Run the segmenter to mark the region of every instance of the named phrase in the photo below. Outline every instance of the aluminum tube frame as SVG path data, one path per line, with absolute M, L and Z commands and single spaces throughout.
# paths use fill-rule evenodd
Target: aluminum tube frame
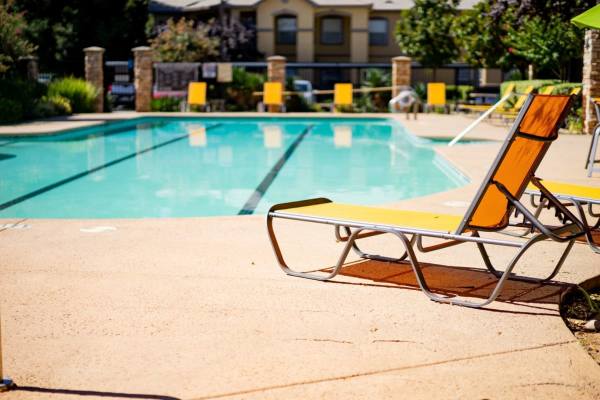
M 356 241 L 363 231 L 374 231 L 391 234 L 397 237 L 402 243 L 420 288 L 428 298 L 434 301 L 476 308 L 480 308 L 490 304 L 498 297 L 504 285 L 511 275 L 514 268 L 522 256 L 532 245 L 549 237 L 544 233 L 539 233 L 523 243 L 519 243 L 483 238 L 477 234 L 473 236 L 448 235 L 437 232 L 413 232 L 414 236 L 439 237 L 448 236 L 453 240 L 476 243 L 478 247 L 484 244 L 491 244 L 518 248 L 518 250 L 506 267 L 503 272 L 496 271 L 499 275 L 497 284 L 490 295 L 484 300 L 479 302 L 435 294 L 429 288 L 422 272 L 421 266 L 413 250 L 414 238 L 409 239 L 406 232 L 400 229 L 382 226 L 368 225 L 361 226 L 357 223 L 352 223 L 347 226 L 340 223 L 335 223 L 325 218 L 281 214 L 277 212 L 268 212 L 267 217 L 267 226 L 269 238 L 280 267 L 287 275 L 322 281 L 330 280 L 339 273 Z M 325 224 L 341 225 L 351 231 L 343 250 L 336 264 L 331 272 L 325 275 L 319 275 L 313 272 L 309 273 L 292 270 L 285 261 L 275 234 L 273 223 L 274 218 L 279 218 Z M 575 239 L 570 239 L 566 249 L 552 272 L 551 278 L 557 273 L 567 256 Z M 487 257 L 486 267 L 490 268 L 489 257 Z M 479 248 L 485 250 L 482 254 L 488 255 L 484 248 Z M 526 278 L 538 281 L 540 279 Z

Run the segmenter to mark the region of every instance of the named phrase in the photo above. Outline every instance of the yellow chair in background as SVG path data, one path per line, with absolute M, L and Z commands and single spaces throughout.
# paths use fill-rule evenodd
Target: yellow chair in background
M 190 106 L 195 106 L 206 107 L 206 100 L 207 86 L 206 82 L 190 82 L 188 86 L 187 103 L 188 111 Z
M 542 89 L 539 93 L 545 95 L 551 95 L 555 88 L 555 86 L 551 85 Z
M 281 110 L 283 110 L 283 86 L 281 82 L 265 82 L 263 88 L 263 104 L 269 106 L 269 111 L 274 112 L 277 107 Z
M 352 106 L 353 102 L 353 85 L 350 83 L 336 83 L 334 86 L 334 110 L 336 106 Z
M 525 103 L 527 99 L 529 94 L 533 92 L 534 87 L 530 85 L 525 90 L 518 98 L 514 105 L 510 108 L 497 110 L 495 113 L 500 114 L 500 116 L 508 118 L 508 119 L 515 118 Z
M 581 87 L 576 87 L 572 89 L 569 94 L 573 96 L 575 96 L 579 95 L 582 89 Z
M 426 108 L 428 112 L 431 107 L 437 107 L 435 106 L 444 107 L 447 111 L 446 94 L 446 84 L 438 82 L 436 83 L 427 83 L 427 99 Z

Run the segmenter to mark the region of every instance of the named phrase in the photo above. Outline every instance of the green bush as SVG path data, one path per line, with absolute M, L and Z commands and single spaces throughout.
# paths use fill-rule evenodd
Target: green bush
M 0 97 L 0 123 L 14 123 L 19 121 L 23 119 L 23 109 L 21 104 L 17 101 L 6 98 Z
M 458 101 L 465 102 L 469 100 L 469 94 L 474 91 L 474 87 L 470 85 L 447 85 L 446 90 L 446 95 L 448 100 Z
M 35 118 L 45 118 L 57 116 L 68 115 L 72 114 L 72 108 L 69 100 L 61 96 L 56 95 L 52 96 L 45 96 L 40 99 L 36 105 L 35 110 Z
M 232 82 L 226 87 L 226 106 L 228 111 L 251 111 L 255 110 L 257 105 L 261 98 L 260 96 L 253 96 L 253 92 L 258 91 L 262 91 L 265 80 L 264 76 L 260 74 L 252 73 L 246 71 L 242 68 L 234 68 L 233 71 Z
M 533 86 L 534 90 L 538 91 L 542 89 L 547 86 L 560 84 L 562 82 L 558 80 L 523 80 L 519 81 L 505 81 L 501 84 L 500 93 L 504 93 L 506 87 L 510 84 L 515 84 L 515 93 L 523 93 L 528 86 Z
M 565 83 L 560 83 L 556 85 L 554 89 L 553 94 L 561 94 L 565 95 L 570 94 L 571 91 L 576 88 L 582 88 L 582 84 L 580 83 L 576 83 L 569 82 Z
M 33 81 L 18 79 L 0 79 L 0 123 L 8 123 L 17 122 L 24 119 L 34 117 L 35 106 L 37 102 L 46 92 L 46 86 Z
M 152 99 L 151 104 L 151 110 L 157 112 L 176 112 L 180 111 L 180 106 L 183 99 L 177 98 L 167 97 L 158 98 Z
M 96 99 L 99 94 L 98 90 L 91 84 L 82 79 L 72 77 L 68 77 L 52 81 L 48 87 L 48 97 L 59 96 L 68 99 L 74 113 L 79 113 L 94 112 L 94 104 Z

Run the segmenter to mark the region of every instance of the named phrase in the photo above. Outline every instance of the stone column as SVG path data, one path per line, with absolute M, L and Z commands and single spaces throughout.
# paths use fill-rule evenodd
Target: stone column
M 268 67 L 267 70 L 267 80 L 271 82 L 281 82 L 285 91 L 286 75 L 286 58 L 281 56 L 272 56 L 267 58 Z M 278 112 L 280 108 L 279 106 L 269 105 L 268 112 Z
M 20 69 L 21 67 L 21 72 L 25 78 L 29 79 L 27 80 L 37 81 L 39 76 L 38 58 L 34 56 L 27 56 L 19 59 Z
M 99 47 L 89 47 L 84 49 L 85 57 L 85 79 L 95 87 L 98 91 L 98 96 L 95 101 L 94 112 L 100 113 L 104 111 L 104 75 L 103 54 L 106 49 Z
M 589 98 L 600 97 L 600 31 L 596 30 L 586 30 L 584 42 L 583 69 L 583 85 L 582 96 L 584 127 L 584 132 L 588 134 L 592 134 L 594 128 L 598 122 L 593 105 L 589 102 Z
M 412 61 L 410 57 L 400 56 L 392 58 L 392 98 L 397 96 L 399 94 L 400 90 L 399 86 L 410 86 L 411 82 L 411 63 Z
M 147 112 L 151 110 L 152 87 L 153 79 L 153 57 L 151 47 L 141 46 L 132 49 L 134 56 L 134 82 L 136 94 L 135 95 L 135 108 L 136 112 Z

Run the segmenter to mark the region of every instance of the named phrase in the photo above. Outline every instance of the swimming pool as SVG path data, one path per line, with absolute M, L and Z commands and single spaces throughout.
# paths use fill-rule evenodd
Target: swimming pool
M 66 132 L 59 135 L 0 139 L 0 218 L 128 218 L 210 216 L 265 213 L 271 204 L 313 197 L 327 197 L 337 201 L 365 204 L 380 204 L 451 189 L 466 184 L 467 180 L 433 150 L 434 143 L 411 135 L 397 122 L 383 118 L 146 118 Z

